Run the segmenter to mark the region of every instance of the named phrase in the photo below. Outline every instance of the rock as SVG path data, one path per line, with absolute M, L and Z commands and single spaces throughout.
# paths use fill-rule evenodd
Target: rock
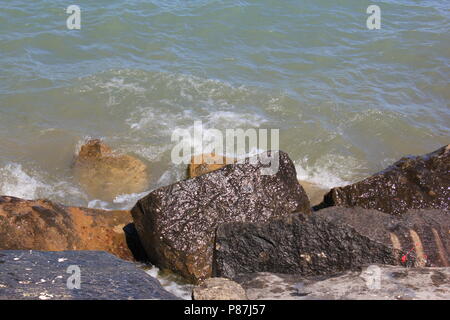
M 396 265 L 400 263 L 400 252 L 387 245 L 367 237 L 359 233 L 349 225 L 331 223 L 317 215 L 292 214 L 291 216 L 274 219 L 264 223 L 242 222 L 233 222 L 222 224 L 217 228 L 214 255 L 214 276 L 233 279 L 241 273 L 268 272 L 308 275 L 327 275 L 357 268 L 362 265 L 375 263 Z
M 198 176 L 221 168 L 228 164 L 233 164 L 237 160 L 230 158 L 212 153 L 210 154 L 204 154 L 193 156 L 192 155 L 191 162 L 188 166 L 188 177 L 193 178 Z
M 401 216 L 394 216 L 370 209 L 332 207 L 315 212 L 311 217 L 302 215 L 270 221 L 266 223 L 227 223 L 218 227 L 216 235 L 216 248 L 214 254 L 215 275 L 233 278 L 240 273 L 267 272 L 308 275 L 331 274 L 358 267 L 362 265 L 375 263 L 422 267 L 427 266 L 450 266 L 450 215 L 447 211 L 431 210 L 411 210 Z
M 307 196 L 296 178 L 295 167 L 286 153 L 279 151 L 279 170 L 274 175 L 262 175 L 261 170 L 266 166 L 259 162 L 252 165 L 247 157 L 246 163 L 230 165 L 195 178 L 178 182 L 172 185 L 155 190 L 139 201 L 132 210 L 133 219 L 140 238 L 152 263 L 160 267 L 174 271 L 194 282 L 210 277 L 212 272 L 212 259 L 215 228 L 222 223 L 232 221 L 262 222 L 272 217 L 288 215 L 292 212 L 310 213 L 310 206 Z M 269 153 L 272 157 L 278 153 Z
M 308 196 L 309 199 L 312 206 L 315 206 L 321 203 L 323 200 L 324 195 L 330 191 L 330 189 L 325 188 L 315 183 L 310 182 L 306 181 L 299 181 Z
M 111 211 L 73 207 L 68 207 L 45 200 L 24 200 L 12 197 L 0 196 L 0 250 L 38 250 L 53 251 L 76 250 L 100 250 L 109 252 L 124 259 L 132 259 L 132 255 L 127 246 L 125 236 L 122 228 L 132 220 L 130 211 Z
M 432 209 L 449 210 L 450 202 L 450 144 L 424 156 L 407 157 L 403 158 L 386 169 L 357 183 L 350 185 L 333 189 L 326 194 L 323 201 L 316 209 L 332 206 L 359 207 L 378 210 L 390 214 L 403 214 L 409 209 Z
M 450 268 L 405 268 L 397 266 L 371 265 L 362 268 L 357 271 L 351 271 L 330 277 L 303 277 L 299 275 L 294 275 L 263 273 L 247 274 L 239 276 L 236 280 L 243 286 L 250 300 L 368 300 L 450 300 Z
M 427 266 L 440 267 L 446 267 L 450 266 L 450 214 L 448 211 L 434 210 L 410 210 L 399 217 L 383 213 L 375 210 L 356 208 L 331 207 L 314 213 L 332 224 L 348 225 L 353 228 L 359 233 L 369 238 L 385 244 L 402 252 L 402 258 L 405 254 L 403 265 L 420 267 Z
M 143 270 L 138 268 L 136 264 L 119 259 L 105 252 L 97 251 L 71 251 L 53 252 L 31 251 L 7 251 L 0 251 L 0 300 L 8 299 L 19 300 L 80 300 L 104 300 L 155 299 L 177 299 L 174 295 L 164 290 L 158 281 L 150 276 Z M 69 265 L 78 267 L 80 278 L 79 289 L 73 287 L 77 285 L 75 278 L 77 274 L 77 269 L 69 270 Z M 72 289 L 67 288 L 70 283 Z
M 192 299 L 195 300 L 248 300 L 244 289 L 237 283 L 229 279 L 223 278 L 209 278 L 204 281 L 201 285 L 194 287 L 192 294 Z
M 86 144 L 82 146 L 74 162 L 74 176 L 80 185 L 91 198 L 111 201 L 117 196 L 123 194 L 139 193 L 145 191 L 149 184 L 149 177 L 146 165 L 140 160 L 129 155 L 119 155 L 112 151 L 109 147 L 96 138 L 95 140 L 89 140 Z

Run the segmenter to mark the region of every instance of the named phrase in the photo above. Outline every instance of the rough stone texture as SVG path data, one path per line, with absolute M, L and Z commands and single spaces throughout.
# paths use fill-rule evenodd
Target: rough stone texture
M 407 255 L 403 264 L 419 267 L 422 266 L 439 266 L 446 267 L 450 266 L 450 212 L 439 210 L 410 210 L 400 216 L 389 215 L 375 210 L 356 208 L 331 207 L 326 209 L 321 210 L 315 213 L 317 215 L 333 224 L 343 224 L 348 225 L 355 229 L 358 233 L 397 249 L 401 251 L 402 255 Z
M 192 294 L 192 299 L 195 300 L 248 300 L 245 291 L 242 286 L 235 282 L 229 279 L 223 278 L 209 278 L 204 281 L 198 286 L 194 287 Z
M 74 161 L 74 176 L 80 185 L 91 198 L 99 199 L 107 201 L 112 201 L 117 195 L 143 192 L 148 187 L 149 181 L 148 171 L 146 165 L 140 160 L 129 155 L 121 155 L 114 152 L 106 145 L 97 139 L 87 141 L 81 148 Z
M 122 228 L 133 220 L 129 211 L 110 211 L 64 206 L 45 200 L 25 200 L 12 197 L 0 196 L 0 249 L 7 250 L 45 250 L 52 251 L 75 250 L 99 250 L 106 251 L 125 259 L 132 259 L 131 253 L 127 246 L 125 236 Z
M 262 273 L 240 275 L 236 280 L 243 286 L 249 299 L 254 300 L 355 300 L 361 299 L 366 300 L 429 300 L 433 299 L 450 300 L 450 268 L 406 268 L 397 266 L 375 265 L 370 265 L 358 271 L 351 271 L 331 277 L 304 277 L 297 275 Z
M 233 279 L 240 273 L 269 272 L 308 275 L 314 275 L 329 274 L 357 268 L 362 265 L 375 263 L 396 265 L 400 263 L 400 252 L 389 246 L 360 234 L 349 225 L 329 222 L 317 215 L 294 214 L 288 217 L 273 219 L 265 223 L 234 222 L 220 225 L 217 229 L 214 256 L 214 275 Z
M 370 177 L 351 185 L 335 188 L 325 195 L 324 200 L 317 208 L 321 208 L 330 206 L 361 207 L 369 209 L 374 209 L 391 214 L 402 214 L 409 209 L 432 209 L 449 210 L 450 204 L 450 144 L 424 156 L 407 157 L 403 158 L 388 168 Z
M 244 164 L 228 165 L 218 170 L 156 190 L 140 200 L 132 210 L 133 218 L 140 238 L 152 263 L 160 267 L 172 270 L 195 282 L 211 276 L 212 268 L 212 259 L 215 229 L 221 223 L 232 221 L 262 222 L 272 217 L 288 215 L 298 211 L 310 214 L 309 201 L 303 189 L 296 179 L 295 167 L 285 152 L 279 151 L 279 171 L 273 175 L 261 175 L 261 168 L 266 167 L 259 162 L 251 165 L 248 158 Z
M 188 166 L 188 178 L 193 178 L 209 172 L 217 170 L 223 167 L 228 164 L 232 164 L 237 160 L 229 158 L 212 153 L 210 154 L 204 154 L 193 156 L 192 155 L 191 162 Z
M 110 300 L 143 299 L 177 299 L 174 295 L 164 290 L 158 281 L 150 276 L 135 264 L 121 260 L 105 252 L 97 251 L 73 251 L 53 252 L 31 251 L 7 251 L 0 251 L 0 300 L 8 299 L 61 300 L 83 299 L 96 300 L 106 299 Z M 74 274 L 66 272 L 70 265 L 77 265 L 80 269 L 80 289 L 67 289 L 67 282 L 74 283 L 69 278 Z

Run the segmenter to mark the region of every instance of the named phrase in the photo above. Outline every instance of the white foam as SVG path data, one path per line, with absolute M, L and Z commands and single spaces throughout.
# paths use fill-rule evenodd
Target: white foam
M 9 163 L 0 169 L 0 194 L 5 195 L 17 197 L 25 199 L 34 199 L 45 194 L 49 193 L 50 190 L 49 187 L 37 178 L 30 175 L 24 171 L 21 164 L 13 163 Z
M 110 203 L 108 202 L 97 199 L 96 199 L 89 201 L 87 207 L 93 209 L 103 209 L 107 210 L 110 209 Z
M 353 183 L 357 178 L 355 172 L 359 169 L 363 169 L 364 165 L 359 161 L 352 157 L 347 157 L 339 155 L 333 155 L 329 154 L 321 157 L 313 163 L 306 157 L 295 161 L 295 165 L 297 173 L 297 178 L 302 181 L 310 182 L 326 188 L 332 188 L 347 185 Z
M 174 279 L 174 276 L 170 277 L 171 276 L 161 276 L 159 268 L 153 266 L 148 270 L 146 270 L 147 274 L 157 279 L 160 283 L 164 289 L 178 297 L 187 300 L 191 300 L 191 294 L 193 285 L 189 284 L 184 284 Z
M 77 187 L 66 181 L 55 181 L 50 177 L 29 168 L 25 169 L 22 164 L 14 163 L 7 163 L 6 165 L 0 168 L 0 195 L 7 195 L 29 200 L 41 199 L 45 198 L 55 201 L 62 202 L 67 205 L 74 204 L 82 204 L 85 200 L 85 195 Z

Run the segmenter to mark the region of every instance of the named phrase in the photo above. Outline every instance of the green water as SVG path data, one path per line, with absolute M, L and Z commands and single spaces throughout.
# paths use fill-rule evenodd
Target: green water
M 147 163 L 150 173 L 149 190 L 184 178 L 185 166 L 175 166 L 170 160 L 172 131 L 178 128 L 192 129 L 195 120 L 201 120 L 206 128 L 280 128 L 280 148 L 295 161 L 299 178 L 330 187 L 355 181 L 382 169 L 404 155 L 426 153 L 450 142 L 450 2 L 445 0 L 415 1 L 330 1 L 326 0 L 182 1 L 76 1 L 81 9 L 81 30 L 66 30 L 66 3 L 59 1 L 2 0 L 0 15 L 0 193 L 27 198 L 49 198 L 66 204 L 112 208 L 129 208 L 140 195 L 124 195 L 109 203 L 95 201 L 83 192 L 73 180 L 70 164 L 78 147 L 88 137 L 102 138 L 115 149 L 138 156 Z M 366 9 L 372 3 L 381 7 L 382 21 L 381 30 L 368 30 Z

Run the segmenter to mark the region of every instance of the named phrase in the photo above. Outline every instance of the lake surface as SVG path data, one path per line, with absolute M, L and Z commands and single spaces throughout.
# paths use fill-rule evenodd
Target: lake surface
M 170 160 L 172 131 L 181 128 L 192 129 L 196 120 L 201 120 L 206 128 L 279 128 L 280 146 L 295 162 L 299 179 L 331 187 L 356 181 L 384 168 L 404 155 L 428 153 L 450 142 L 450 4 L 448 0 L 397 1 L 261 0 L 246 1 L 216 0 L 174 1 L 116 1 L 112 0 L 76 1 L 81 9 L 81 30 L 67 30 L 66 2 L 40 0 L 2 0 L 0 12 L 0 194 L 32 199 L 48 198 L 65 204 L 107 208 L 130 208 L 141 195 L 122 195 L 109 203 L 90 198 L 73 180 L 71 162 L 80 145 L 88 138 L 101 138 L 114 149 L 140 157 L 149 167 L 151 183 L 148 190 L 185 178 L 186 166 L 173 164 Z M 366 27 L 367 7 L 376 3 L 381 9 L 381 30 L 370 30 Z

